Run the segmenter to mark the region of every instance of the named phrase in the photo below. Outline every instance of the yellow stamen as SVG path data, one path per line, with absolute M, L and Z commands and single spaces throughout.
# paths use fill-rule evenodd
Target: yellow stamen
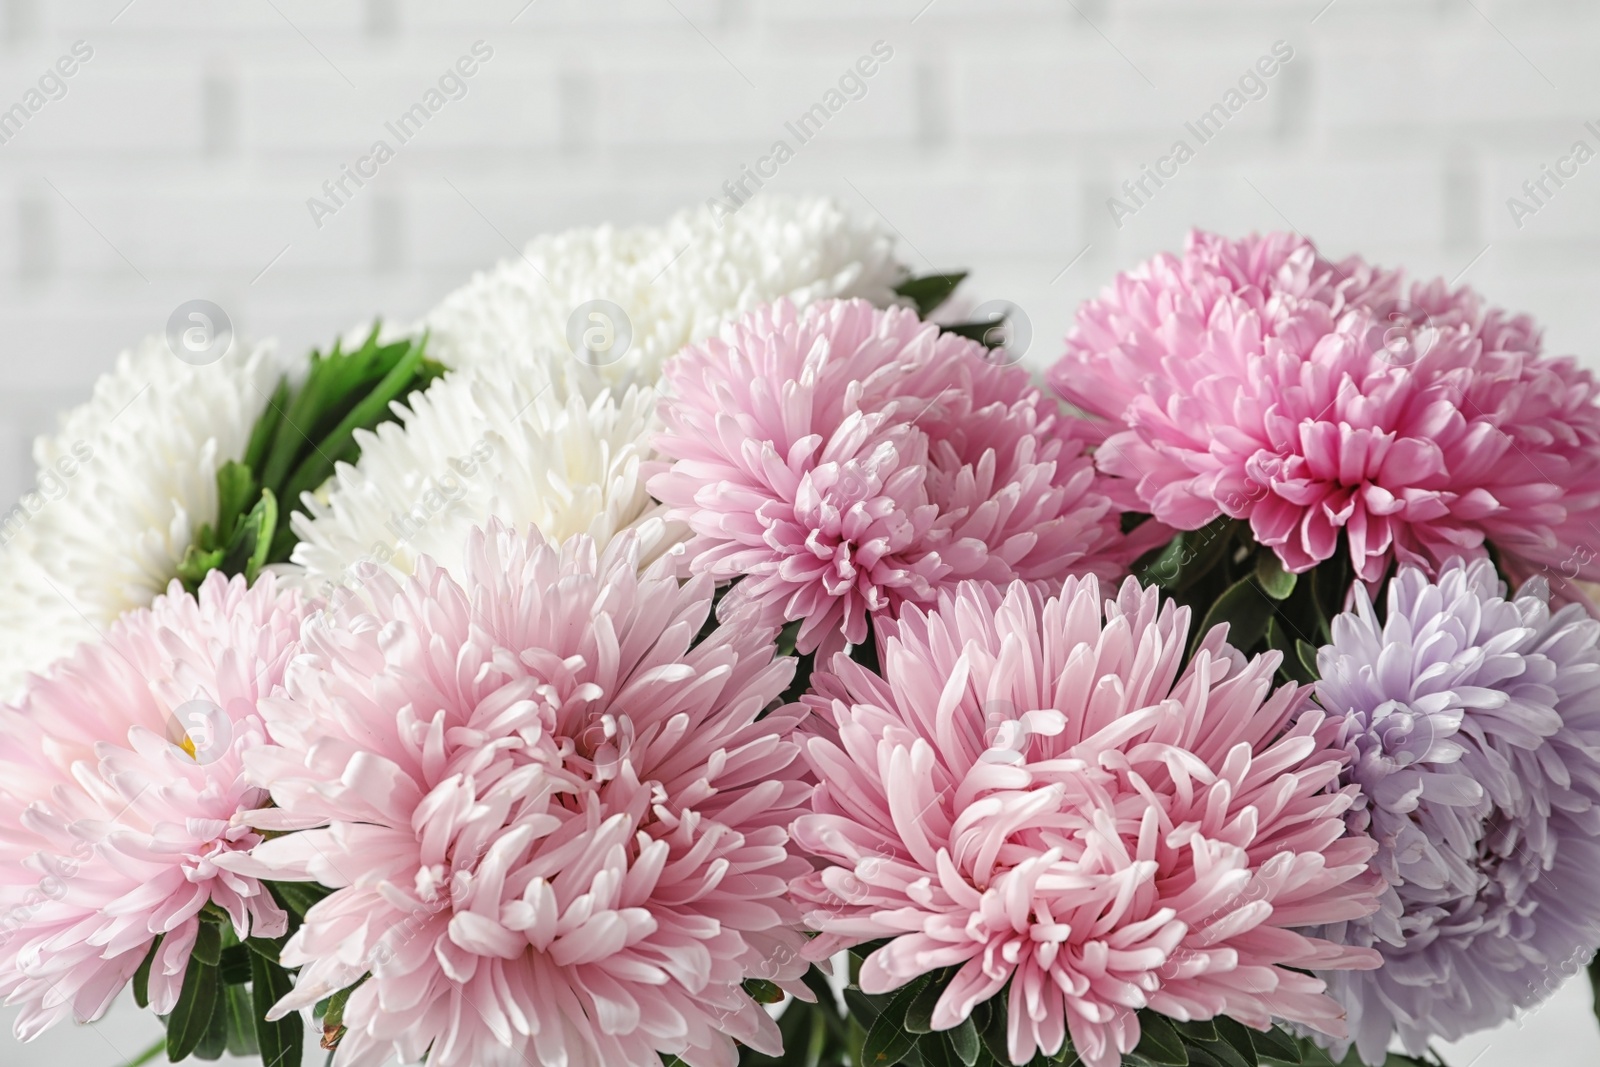
M 186 734 L 180 744 L 181 748 L 190 755 L 191 759 L 197 759 L 197 752 L 196 747 L 192 739 Z

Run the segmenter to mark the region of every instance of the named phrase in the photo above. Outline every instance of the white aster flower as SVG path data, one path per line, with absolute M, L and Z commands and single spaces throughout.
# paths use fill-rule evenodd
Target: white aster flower
M 470 531 L 496 517 L 519 529 L 531 522 L 553 543 L 584 532 L 602 548 L 621 530 L 639 527 L 647 562 L 685 537 L 687 530 L 666 523 L 645 489 L 640 465 L 651 456 L 657 394 L 652 386 L 633 386 L 587 398 L 568 367 L 552 378 L 550 361 L 499 356 L 452 373 L 397 408 L 401 420 L 380 425 L 375 433 L 357 432 L 362 455 L 356 465 L 340 464 L 333 480 L 292 521 L 300 541 L 292 555 L 313 592 L 330 597 L 336 587 L 359 588 L 380 567 L 408 577 L 422 554 L 459 574 Z
M 27 548 L 26 532 L 0 550 L 0 702 L 14 702 L 23 694 L 28 674 L 38 672 L 84 640 L 94 636 L 94 629 L 61 593 L 53 588 Z M 14 523 L 27 510 L 21 502 L 8 513 L 5 521 Z
M 216 470 L 227 461 L 242 459 L 255 423 L 288 364 L 270 348 L 237 343 L 223 359 L 199 367 L 177 359 L 158 336 L 119 356 L 115 369 L 97 380 L 92 399 L 62 416 L 59 430 L 34 442 L 39 489 L 22 500 L 26 519 L 13 512 L 17 527 L 1 563 L 0 592 L 9 603 L 0 614 L 0 644 L 8 646 L 0 664 L 0 696 L 27 671 L 40 671 L 127 611 L 145 606 L 166 590 L 200 526 L 217 520 Z
M 581 228 L 534 239 L 521 257 L 506 260 L 449 296 L 425 320 L 433 339 L 429 354 L 451 367 L 467 367 L 504 352 L 545 353 L 577 364 L 567 330 L 575 312 L 589 301 L 607 300 L 623 310 L 632 334 L 627 346 L 600 345 L 608 354 L 583 358 L 601 383 L 656 383 L 662 362 L 687 344 L 712 335 L 723 322 L 785 296 L 798 306 L 833 297 L 862 297 L 881 307 L 898 301 L 893 289 L 907 274 L 894 257 L 893 239 L 828 199 L 761 194 L 733 214 L 720 216 L 704 206 L 680 212 L 660 226 Z M 602 323 L 608 329 L 624 330 L 622 323 Z

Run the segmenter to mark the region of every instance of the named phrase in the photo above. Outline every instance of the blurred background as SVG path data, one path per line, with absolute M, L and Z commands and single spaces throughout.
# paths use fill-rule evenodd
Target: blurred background
M 1467 285 L 1544 323 L 1548 348 L 1600 366 L 1600 161 L 1600 5 L 1572 0 L 574 0 L 231 0 L 0 0 L 0 497 L 9 505 L 29 483 L 28 443 L 140 337 L 161 331 L 174 308 L 197 297 L 221 304 L 241 333 L 307 349 L 376 314 L 407 321 L 535 234 L 589 222 L 650 222 L 717 196 L 780 137 L 798 146 L 769 187 L 830 193 L 895 234 L 912 269 L 971 268 L 965 298 L 1012 300 L 1032 321 L 1031 365 L 1052 361 L 1078 302 L 1137 260 L 1180 245 L 1188 228 L 1301 231 L 1336 258 L 1352 253 Z M 1451 1067 L 1600 1063 L 1600 1034 L 1581 978 L 1528 1020 L 1445 1051 Z M 122 1010 L 96 1030 L 56 1030 L 32 1046 L 0 1049 L 3 1065 L 118 1064 L 147 1046 L 154 1023 Z M 875 49 L 880 69 L 803 145 L 787 127 L 838 85 L 841 74 Z M 389 129 L 466 56 L 476 68 L 404 142 Z M 383 138 L 395 149 L 376 174 L 334 200 L 325 189 Z

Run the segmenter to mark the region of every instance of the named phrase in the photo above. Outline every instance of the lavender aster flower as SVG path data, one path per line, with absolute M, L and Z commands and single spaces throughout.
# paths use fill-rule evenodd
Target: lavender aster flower
M 1381 621 L 1360 583 L 1355 586 L 1356 609 L 1334 620 L 1333 643 L 1319 652 L 1318 701 L 1342 723 L 1352 762 L 1346 773 L 1366 798 L 1349 816 L 1380 843 L 1373 862 L 1389 884 L 1380 912 L 1327 930 L 1329 939 L 1381 951 L 1382 970 L 1321 974 L 1349 1013 L 1351 1038 L 1366 1064 L 1379 1064 L 1394 1034 L 1416 1055 L 1434 1035 L 1450 1040 L 1500 1023 L 1549 995 L 1600 947 L 1600 624 L 1576 605 L 1552 612 L 1542 578 L 1509 599 L 1490 562 L 1452 560 L 1433 582 L 1418 568 L 1404 566 L 1389 585 L 1387 617 Z

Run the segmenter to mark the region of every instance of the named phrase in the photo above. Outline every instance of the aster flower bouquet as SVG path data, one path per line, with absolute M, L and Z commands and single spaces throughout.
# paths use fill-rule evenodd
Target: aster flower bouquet
M 0 697 L 0 984 L 24 1041 L 59 1023 L 94 1021 L 125 995 L 161 1021 L 147 1060 L 247 1056 L 289 1067 L 319 1044 L 332 1064 L 912 1067 L 1438 1063 L 1433 1047 L 1537 1004 L 1600 948 L 1600 632 L 1584 584 L 1600 572 L 1585 544 L 1600 497 L 1600 413 L 1588 373 L 1542 354 L 1536 330 L 1461 291 L 1322 255 L 1300 238 L 1194 239 L 1126 275 L 1084 308 L 1046 385 L 1017 364 L 1001 325 L 949 311 L 961 274 L 911 277 L 885 236 L 824 200 L 760 197 L 735 212 L 686 212 L 663 225 L 544 236 L 410 326 L 369 326 L 305 361 L 244 344 L 199 367 L 145 344 L 35 448 L 43 479 L 71 457 L 76 480 L 0 548 Z

